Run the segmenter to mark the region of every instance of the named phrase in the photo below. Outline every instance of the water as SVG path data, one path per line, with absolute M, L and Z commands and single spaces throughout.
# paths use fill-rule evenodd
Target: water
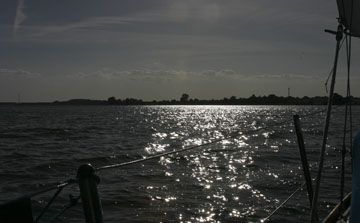
M 131 106 L 127 107 L 115 106 L 59 106 L 1 105 L 0 110 L 0 149 L 1 202 L 44 188 L 46 185 L 76 177 L 76 169 L 83 163 L 92 163 L 95 167 L 128 161 L 204 143 L 223 138 L 233 132 L 252 130 L 289 119 L 295 114 L 303 115 L 318 111 L 325 110 L 325 106 Z M 271 211 L 291 194 L 303 181 L 300 159 L 292 121 L 279 126 L 238 137 L 183 153 L 111 170 L 105 170 L 99 173 L 101 180 L 99 187 L 102 200 L 105 222 L 257 222 L 268 215 Z M 312 167 L 316 167 L 321 143 L 324 113 L 301 119 L 309 161 Z M 336 203 L 339 195 L 339 162 L 326 168 L 323 179 L 320 200 L 320 217 L 323 218 Z M 296 195 L 287 205 L 270 219 L 274 222 L 305 222 L 309 220 L 309 203 L 305 189 Z M 325 166 L 340 158 L 344 108 L 338 108 L 333 113 Z M 49 220 L 65 205 L 69 203 L 68 194 L 76 196 L 80 193 L 75 185 L 64 190 L 44 218 Z M 81 203 L 65 213 L 60 219 L 72 222 L 83 222 Z M 33 198 L 33 210 L 37 214 L 50 198 L 52 194 L 48 193 Z M 353 107 L 355 129 L 359 125 L 359 107 Z M 346 191 L 350 190 L 351 180 L 347 172 L 346 181 Z M 346 166 L 349 173 L 350 165 L 348 161 Z

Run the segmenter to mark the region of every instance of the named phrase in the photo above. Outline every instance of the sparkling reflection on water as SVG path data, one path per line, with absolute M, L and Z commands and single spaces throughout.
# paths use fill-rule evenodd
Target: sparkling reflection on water
M 303 115 L 324 109 L 326 107 L 302 106 L 131 106 L 127 107 L 107 106 L 40 106 L 2 107 L 4 127 L 1 134 L 3 151 L 1 155 L 6 162 L 1 166 L 3 178 L 9 183 L 1 188 L 1 193 L 19 194 L 24 191 L 23 184 L 29 185 L 28 191 L 38 188 L 40 179 L 45 183 L 73 177 L 76 169 L 82 163 L 91 162 L 94 166 L 98 166 L 128 161 L 161 153 L 199 145 L 223 138 L 236 131 L 246 132 L 289 119 L 296 113 Z M 303 179 L 292 121 L 284 124 L 226 140 L 187 152 L 109 171 L 99 173 L 102 181 L 99 187 L 103 203 L 105 221 L 114 222 L 120 221 L 175 222 L 256 222 L 265 217 L 302 183 Z M 302 120 L 307 149 L 311 166 L 316 166 L 322 133 L 323 113 Z M 307 196 L 305 192 L 300 192 L 279 214 L 273 217 L 273 221 L 307 221 L 309 212 Z M 338 166 L 332 165 L 325 174 L 326 180 L 323 196 L 321 217 L 335 204 L 338 191 Z M 339 158 L 341 146 L 342 108 L 334 112 L 334 119 L 329 139 L 328 154 L 328 163 Z M 74 222 L 81 222 L 81 208 L 77 207 L 64 217 Z M 40 197 L 37 201 L 35 207 L 43 205 L 45 197 Z M 77 188 L 71 188 L 71 193 L 78 193 Z M 20 176 L 27 175 L 25 184 Z M 59 201 L 65 201 L 66 194 Z M 359 120 L 355 117 L 355 123 L 359 124 Z M 21 160 L 22 168 L 17 167 Z

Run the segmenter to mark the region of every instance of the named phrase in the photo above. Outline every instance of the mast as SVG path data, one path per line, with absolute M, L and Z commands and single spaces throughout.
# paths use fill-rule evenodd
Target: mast
M 349 37 L 353 36 L 360 37 L 360 13 L 356 10 L 360 8 L 360 0 L 337 0 L 337 4 L 339 12 L 339 17 L 338 21 L 339 23 L 337 31 L 331 31 L 327 30 L 325 31 L 336 35 L 336 48 L 334 64 L 330 91 L 329 94 L 328 102 L 326 119 L 323 136 L 322 145 L 320 153 L 319 167 L 317 175 L 316 184 L 311 210 L 311 223 L 318 222 L 317 215 L 317 205 L 323 165 L 326 146 L 327 137 L 331 114 L 332 100 L 334 92 L 334 88 L 336 77 L 338 59 L 340 47 L 340 43 L 343 37 L 344 32 Z M 348 74 L 349 76 L 350 62 L 350 56 L 347 52 L 348 60 Z M 347 93 L 349 94 L 349 88 Z M 355 148 L 359 150 L 360 148 Z M 352 189 L 354 190 L 354 186 Z
M 332 105 L 332 99 L 333 99 L 335 83 L 337 70 L 338 59 L 340 48 L 340 43 L 342 39 L 343 35 L 343 26 L 339 23 L 338 27 L 337 32 L 331 31 L 326 31 L 331 33 L 336 34 L 336 47 L 333 71 L 330 89 L 327 108 L 327 112 L 322 141 L 322 145 L 320 155 L 319 162 L 319 166 L 316 181 L 316 185 L 313 198 L 311 212 L 311 223 L 315 223 L 318 222 L 317 215 L 317 206 L 320 186 L 323 166 L 328 132 L 330 121 Z

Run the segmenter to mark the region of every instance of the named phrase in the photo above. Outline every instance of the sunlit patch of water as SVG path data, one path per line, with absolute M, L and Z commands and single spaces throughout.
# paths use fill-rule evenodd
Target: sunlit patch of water
M 159 144 L 153 143 L 143 149 L 149 154 L 154 154 L 164 152 L 166 147 L 171 146 L 168 144 Z
M 112 171 L 101 173 L 102 182 L 99 188 L 104 201 L 112 201 L 103 208 L 114 208 L 110 214 L 114 219 L 123 218 L 125 222 L 133 220 L 141 222 L 150 218 L 155 222 L 173 220 L 183 222 L 257 222 L 268 214 L 294 190 L 303 180 L 295 135 L 291 123 L 242 135 L 240 134 L 282 121 L 291 117 L 295 113 L 304 114 L 314 111 L 317 107 L 296 106 L 292 107 L 270 106 L 132 106 L 127 107 L 86 108 L 80 112 L 64 108 L 65 115 L 63 120 L 71 120 L 71 128 L 50 113 L 46 116 L 40 116 L 38 111 L 30 113 L 38 117 L 40 121 L 33 122 L 31 127 L 24 128 L 25 119 L 12 120 L 12 127 L 6 130 L 9 135 L 31 138 L 20 140 L 7 138 L 2 134 L 3 169 L 4 176 L 19 187 L 19 191 L 24 191 L 24 185 L 10 178 L 14 176 L 24 177 L 20 173 L 24 171 L 30 176 L 28 184 L 32 182 L 38 183 L 39 176 L 49 175 L 49 181 L 57 177 L 63 179 L 65 173 L 56 170 L 65 166 L 73 171 L 75 166 L 82 162 L 95 162 L 96 167 L 111 162 L 125 162 L 139 158 L 204 144 L 212 141 L 226 138 L 226 140 L 179 154 L 168 156 Z M 317 168 L 319 137 L 322 133 L 320 116 L 310 119 L 303 119 L 303 129 L 311 168 Z M 274 222 L 302 222 L 307 216 L 308 201 L 305 193 L 303 193 L 276 218 Z M 327 154 L 333 158 L 339 158 L 334 154 L 339 147 L 338 136 L 332 133 Z M 326 190 L 330 191 L 339 180 L 332 174 L 339 169 L 335 164 L 329 173 L 330 177 Z M 15 160 L 22 163 L 22 170 L 16 169 Z M 239 137 L 227 138 L 233 132 L 239 133 Z M 52 126 L 60 125 L 53 129 L 43 127 L 48 124 Z M 90 159 L 82 159 L 91 156 L 106 158 Z M 63 161 L 67 164 L 56 165 L 57 160 Z M 8 191 L 8 185 L 2 187 L 2 191 Z M 45 205 L 41 198 L 38 205 Z M 321 205 L 334 205 L 328 202 Z M 10 150 L 15 148 L 17 152 Z

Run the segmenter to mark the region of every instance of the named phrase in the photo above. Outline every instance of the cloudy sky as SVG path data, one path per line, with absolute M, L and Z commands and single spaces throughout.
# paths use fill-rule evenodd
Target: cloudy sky
M 17 101 L 19 96 L 22 102 L 66 100 L 73 98 L 106 99 L 111 96 L 122 99 L 128 97 L 150 100 L 177 99 L 184 93 L 188 93 L 191 98 L 208 99 L 215 99 L 233 96 L 244 97 L 273 94 L 286 96 L 289 87 L 293 96 L 305 96 L 326 95 L 325 83 L 333 62 L 335 46 L 334 36 L 325 33 L 323 29 L 336 29 L 338 12 L 335 0 L 272 0 L 82 0 L 0 0 L 0 101 Z M 352 94 L 360 97 L 360 63 L 354 63 L 360 59 L 360 44 L 358 39 L 353 39 Z M 336 90 L 343 95 L 345 91 L 345 47 L 343 47 L 339 69 Z

